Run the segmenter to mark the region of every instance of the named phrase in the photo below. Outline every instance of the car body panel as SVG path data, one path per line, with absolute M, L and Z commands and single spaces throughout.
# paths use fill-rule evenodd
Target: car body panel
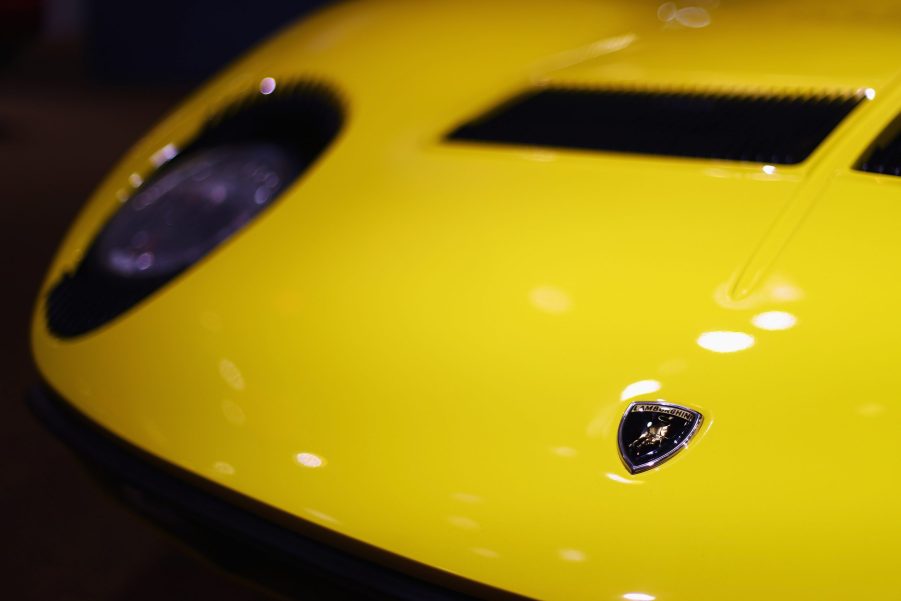
M 256 222 L 138 307 L 98 331 L 64 342 L 47 332 L 42 299 L 35 314 L 32 345 L 41 372 L 78 410 L 127 441 L 169 462 L 297 517 L 442 570 L 520 594 L 541 599 L 618 599 L 635 592 L 666 600 L 817 598 L 821 601 L 895 595 L 892 567 L 900 525 L 891 517 L 901 440 L 891 433 L 900 289 L 889 272 L 901 257 L 901 179 L 852 171 L 852 165 L 901 107 L 896 81 L 899 19 L 889 5 L 855 17 L 820 3 L 711 5 L 704 28 L 661 21 L 657 2 L 468 2 L 348 2 L 292 27 L 205 86 L 137 144 L 103 182 L 65 239 L 44 289 L 75 263 L 134 181 L 149 174 L 157 150 L 188 141 L 208 116 L 255 90 L 261 78 L 312 79 L 333 86 L 348 107 L 346 128 L 313 168 Z M 448 143 L 442 137 L 456 126 L 524 88 L 546 84 L 709 88 L 749 92 L 874 91 L 802 165 L 764 170 L 757 164 Z M 658 468 L 632 477 L 617 456 L 616 425 L 630 401 L 664 399 L 702 412 L 704 425 L 687 448 Z

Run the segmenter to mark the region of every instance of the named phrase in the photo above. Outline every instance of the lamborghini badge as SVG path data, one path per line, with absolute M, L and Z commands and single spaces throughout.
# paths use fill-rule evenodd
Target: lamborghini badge
M 624 413 L 619 429 L 618 441 L 621 458 L 631 473 L 635 474 L 652 468 L 669 459 L 686 446 L 701 424 L 703 418 L 700 413 L 688 408 L 660 401 L 632 402 Z

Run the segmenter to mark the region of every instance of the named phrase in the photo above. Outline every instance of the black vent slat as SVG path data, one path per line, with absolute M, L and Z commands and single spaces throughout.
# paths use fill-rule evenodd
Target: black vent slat
M 855 95 L 809 97 L 684 93 L 625 90 L 596 90 L 547 88 L 526 92 L 455 130 L 448 136 L 450 140 L 627 153 L 783 164 L 795 164 L 804 160 L 861 100 Z

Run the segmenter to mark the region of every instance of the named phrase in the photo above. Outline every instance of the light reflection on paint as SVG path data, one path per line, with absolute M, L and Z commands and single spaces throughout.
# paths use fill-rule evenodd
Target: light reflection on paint
M 886 409 L 885 405 L 877 403 L 866 403 L 858 407 L 858 412 L 861 416 L 866 417 L 876 417 L 885 413 Z
M 636 34 L 631 32 L 625 34 L 601 39 L 582 47 L 566 51 L 551 58 L 546 68 L 538 70 L 545 73 L 552 71 L 564 69 L 599 57 L 624 50 L 634 43 L 638 38 Z
M 572 301 L 567 293 L 560 289 L 552 286 L 542 286 L 534 288 L 530 291 L 529 296 L 531 303 L 538 309 L 544 312 L 552 314 L 561 314 L 570 310 L 572 305 Z
M 754 345 L 755 341 L 753 336 L 744 332 L 728 331 L 712 331 L 703 333 L 697 338 L 697 344 L 701 347 L 712 352 L 723 353 L 733 353 L 748 349 Z
M 650 379 L 648 380 L 642 380 L 631 383 L 624 388 L 620 396 L 620 400 L 627 400 L 638 396 L 655 393 L 660 390 L 662 386 L 660 382 L 656 380 Z
M 605 473 L 605 476 L 612 481 L 624 484 L 631 485 L 639 485 L 644 483 L 644 481 L 638 480 L 629 479 L 614 473 Z
M 452 495 L 452 498 L 460 502 L 468 504 L 475 504 L 480 503 L 484 500 L 479 496 L 474 494 L 462 492 L 457 492 Z
M 276 87 L 276 80 L 271 77 L 264 77 L 260 82 L 259 87 L 260 93 L 264 95 L 268 95 L 275 91 Z
M 232 465 L 226 462 L 222 461 L 218 461 L 214 463 L 213 468 L 216 472 L 225 475 L 234 475 L 236 470 Z
M 558 552 L 559 557 L 564 561 L 571 562 L 584 562 L 587 558 L 586 554 L 582 551 L 575 549 L 560 549 Z
M 774 174 L 776 171 L 776 167 L 773 165 L 763 165 L 762 170 L 765 174 L 770 175 Z
M 222 358 L 219 363 L 219 373 L 223 380 L 233 389 L 239 391 L 244 390 L 246 384 L 244 378 L 236 364 L 226 358 Z
M 652 595 L 644 593 L 627 593 L 623 595 L 623 598 L 629 601 L 655 601 L 656 597 Z
M 340 524 L 340 521 L 330 515 L 315 509 L 307 507 L 303 510 L 308 514 L 321 521 L 336 524 Z
M 677 24 L 690 28 L 702 28 L 710 25 L 712 20 L 710 14 L 705 8 L 698 6 L 687 6 L 679 8 L 675 2 L 667 2 L 662 4 L 658 7 L 657 14 L 658 19 L 668 25 L 673 25 Z
M 571 447 L 561 446 L 557 447 L 552 447 L 551 450 L 552 453 L 561 457 L 569 458 L 574 457 L 578 455 L 578 450 Z
M 315 469 L 324 465 L 324 460 L 320 457 L 312 453 L 306 452 L 303 452 L 296 454 L 295 459 L 297 463 L 305 467 Z
M 865 97 L 869 100 L 871 100 L 875 99 L 876 95 L 876 93 L 875 89 L 871 88 L 866 88 L 863 92 Z
M 500 555 L 497 552 L 491 549 L 479 547 L 475 547 L 471 549 L 473 553 L 486 558 L 496 558 Z
M 697 6 L 688 6 L 677 10 L 675 16 L 675 21 L 681 25 L 690 28 L 700 28 L 707 27 L 711 22 L 711 17 L 709 13 L 705 8 Z
M 151 156 L 151 161 L 155 167 L 159 167 L 171 160 L 178 154 L 178 150 L 176 146 L 170 143 L 162 147 Z
M 752 324 L 756 327 L 764 330 L 773 331 L 787 330 L 794 326 L 798 320 L 792 313 L 781 311 L 769 311 L 755 315 L 752 319 Z
M 463 516 L 452 516 L 447 517 L 448 522 L 455 527 L 460 529 L 474 531 L 480 528 L 479 523 L 470 518 Z

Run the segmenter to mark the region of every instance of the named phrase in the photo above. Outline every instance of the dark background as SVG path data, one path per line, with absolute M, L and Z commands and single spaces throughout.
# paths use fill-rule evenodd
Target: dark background
M 216 570 L 126 510 L 97 488 L 71 454 L 36 423 L 22 402 L 26 389 L 38 379 L 28 351 L 28 329 L 32 306 L 45 270 L 67 226 L 98 181 L 135 139 L 196 85 L 260 39 L 326 1 L 273 0 L 0 0 L 0 314 L 0 554 L 0 598 L 21 600 L 147 600 L 172 599 L 263 600 L 272 598 Z

